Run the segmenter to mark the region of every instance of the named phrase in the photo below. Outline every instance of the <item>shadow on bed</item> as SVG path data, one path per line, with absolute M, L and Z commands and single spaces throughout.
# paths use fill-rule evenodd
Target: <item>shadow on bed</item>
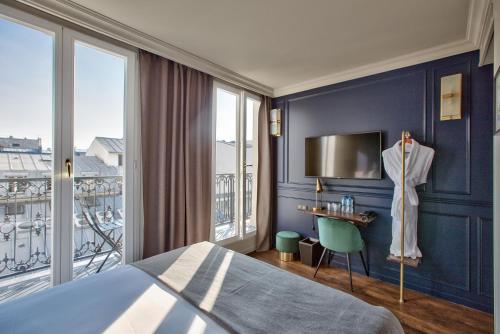
M 158 255 L 133 264 L 157 278 L 178 293 L 185 299 L 200 309 L 230 332 L 245 333 L 254 333 L 258 332 L 277 333 L 324 332 L 334 329 L 338 332 L 347 333 L 403 333 L 401 325 L 395 316 L 385 308 L 370 305 L 348 294 L 306 279 L 244 255 L 237 253 L 207 242 L 203 242 L 194 245 Z
M 122 333 L 134 331 L 145 333 L 163 332 L 187 333 L 192 329 L 207 327 L 204 321 L 196 312 L 186 312 L 186 303 L 179 301 L 180 296 L 167 289 L 164 284 L 131 266 L 125 266 L 114 270 L 99 274 L 80 280 L 71 282 L 0 305 L 0 322 L 2 326 L 2 332 L 17 333 L 55 333 L 59 332 L 84 333 L 102 333 L 107 332 Z M 187 306 L 194 309 L 192 305 Z

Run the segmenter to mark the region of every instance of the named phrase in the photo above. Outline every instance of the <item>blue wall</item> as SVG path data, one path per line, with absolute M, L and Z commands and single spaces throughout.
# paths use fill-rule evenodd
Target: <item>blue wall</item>
M 274 107 L 283 108 L 283 136 L 277 139 L 276 151 L 277 207 L 274 230 L 294 230 L 305 236 L 318 236 L 312 228 L 312 218 L 296 211 L 297 204 L 314 205 L 314 179 L 304 177 L 304 138 L 310 136 L 378 130 L 383 130 L 383 149 L 393 145 L 400 137 L 402 130 L 409 130 L 417 141 L 436 150 L 436 154 L 427 184 L 418 188 L 420 201 L 418 230 L 419 244 L 423 254 L 423 264 L 416 269 L 406 269 L 406 287 L 424 292 L 492 313 L 493 292 L 492 211 L 492 166 L 493 82 L 491 65 L 478 67 L 478 52 L 471 52 L 439 60 L 274 99 Z M 324 179 L 325 187 L 324 200 L 338 201 L 343 194 L 354 194 L 357 211 L 372 210 L 378 212 L 379 218 L 362 232 L 368 247 L 371 276 L 398 284 L 399 266 L 386 261 L 391 240 L 391 222 L 390 209 L 393 192 L 393 182 L 384 173 L 383 180 L 342 180 Z M 439 105 L 440 77 L 456 73 L 463 73 L 463 120 L 443 122 L 439 120 Z M 361 262 L 355 257 L 354 270 L 362 273 Z M 336 265 L 345 265 L 345 259 L 339 256 Z

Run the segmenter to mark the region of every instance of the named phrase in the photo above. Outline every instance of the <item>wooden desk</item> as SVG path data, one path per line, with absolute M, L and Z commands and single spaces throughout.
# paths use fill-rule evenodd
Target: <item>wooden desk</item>
M 350 222 L 355 225 L 365 227 L 367 226 L 375 220 L 378 216 L 371 216 L 364 219 L 359 213 L 349 213 L 337 211 L 337 212 L 330 211 L 324 210 L 314 211 L 311 209 L 306 210 L 297 210 L 300 212 L 311 215 L 321 217 L 333 218 L 343 220 Z

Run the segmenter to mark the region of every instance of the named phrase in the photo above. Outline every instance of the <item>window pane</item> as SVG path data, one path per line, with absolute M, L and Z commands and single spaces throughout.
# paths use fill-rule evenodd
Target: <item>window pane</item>
M 74 171 L 74 261 L 73 270 L 74 280 L 97 272 L 111 269 L 121 264 L 124 226 L 123 177 L 124 131 L 124 95 L 126 62 L 123 58 L 83 43 L 77 42 L 74 46 L 75 57 L 74 100 Z
M 217 242 L 237 235 L 237 223 L 236 219 L 237 205 L 237 186 L 236 182 L 237 178 L 237 145 L 236 141 L 237 135 L 237 124 L 238 96 L 222 89 L 218 88 L 216 96 L 216 164 L 215 168 L 216 172 L 215 189 L 215 238 Z
M 258 128 L 255 124 L 257 117 L 260 102 L 254 100 L 250 98 L 246 98 L 246 134 L 245 138 L 246 156 L 246 173 L 244 176 L 244 186 L 245 192 L 244 196 L 245 214 L 245 231 L 247 234 L 256 230 L 256 225 L 254 212 L 256 197 L 254 192 L 256 180 L 254 164 L 256 160 L 255 156 L 257 151 L 256 148 L 256 132 L 253 132 Z
M 0 196 L 0 253 L 3 260 L 0 266 L 0 302 L 41 290 L 50 286 L 51 241 L 52 237 L 52 164 L 52 124 L 54 105 L 54 50 L 55 44 L 53 35 L 0 18 Z

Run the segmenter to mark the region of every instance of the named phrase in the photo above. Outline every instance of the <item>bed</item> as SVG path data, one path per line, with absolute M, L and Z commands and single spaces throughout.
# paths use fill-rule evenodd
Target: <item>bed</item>
M 165 253 L 107 272 L 69 283 L 29 296 L 0 305 L 0 321 L 4 333 L 222 333 L 403 333 L 400 323 L 392 313 L 384 308 L 370 305 L 350 295 L 314 282 L 254 259 L 207 242 L 203 242 Z

